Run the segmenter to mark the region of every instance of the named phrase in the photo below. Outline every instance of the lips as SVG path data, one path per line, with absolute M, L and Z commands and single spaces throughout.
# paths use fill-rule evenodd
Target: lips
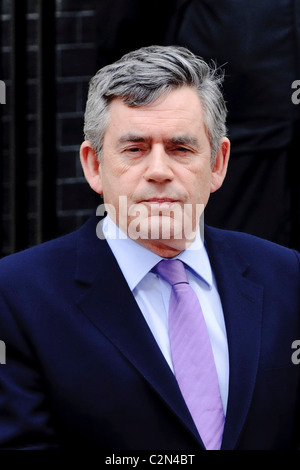
M 155 198 L 151 198 L 144 200 L 142 200 L 141 203 L 142 204 L 150 210 L 152 215 L 158 215 L 163 214 L 166 210 L 169 215 L 170 210 L 177 204 L 178 204 L 180 200 L 167 197 L 153 197 Z
M 162 198 L 151 198 L 141 202 L 147 202 L 153 204 L 157 204 L 172 203 L 177 202 L 179 201 L 171 198 L 164 197 L 160 197 Z
M 174 204 L 179 202 L 178 199 L 168 198 L 170 197 L 153 197 L 155 198 L 151 198 L 141 201 L 142 204 L 148 205 L 153 208 L 160 208 L 158 209 L 170 208 L 170 206 Z

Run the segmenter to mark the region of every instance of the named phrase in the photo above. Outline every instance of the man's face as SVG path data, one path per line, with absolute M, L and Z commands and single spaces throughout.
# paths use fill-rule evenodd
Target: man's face
M 139 107 L 129 107 L 119 98 L 113 100 L 110 105 L 108 126 L 104 136 L 103 148 L 99 168 L 99 184 L 96 192 L 102 192 L 108 212 L 123 231 L 127 232 L 129 236 L 153 251 L 163 256 L 173 256 L 187 247 L 186 242 L 191 243 L 192 234 L 198 226 L 200 215 L 209 198 L 210 193 L 219 188 L 227 170 L 223 168 L 220 183 L 220 163 L 211 168 L 211 147 L 204 124 L 202 106 L 196 91 L 189 87 L 182 87 L 160 98 L 150 105 Z M 225 156 L 230 144 L 226 143 L 226 153 L 223 148 L 218 158 L 226 167 Z

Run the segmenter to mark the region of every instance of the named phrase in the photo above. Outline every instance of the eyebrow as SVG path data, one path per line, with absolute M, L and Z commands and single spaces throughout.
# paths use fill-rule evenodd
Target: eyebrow
M 168 143 L 174 145 L 188 145 L 193 147 L 197 147 L 199 146 L 199 142 L 197 138 L 188 134 L 183 134 L 181 135 L 175 136 L 165 140 L 165 143 Z M 153 139 L 149 136 L 143 136 L 131 133 L 128 133 L 120 137 L 119 142 L 121 144 L 130 142 L 134 142 L 136 143 L 141 142 L 145 143 L 143 142 L 149 143 Z
M 149 137 L 143 137 L 143 136 L 131 133 L 127 133 L 119 138 L 119 143 L 136 142 L 148 142 L 152 139 Z
M 173 137 L 168 141 L 174 145 L 188 145 L 192 147 L 197 147 L 199 146 L 199 142 L 197 138 L 188 134 L 185 134 L 174 137 Z

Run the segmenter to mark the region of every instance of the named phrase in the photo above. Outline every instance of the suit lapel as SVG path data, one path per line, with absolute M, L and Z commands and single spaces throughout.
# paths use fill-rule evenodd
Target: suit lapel
M 96 221 L 94 217 L 83 228 L 78 239 L 76 281 L 85 287 L 78 302 L 79 308 L 100 332 L 105 335 L 143 376 L 171 410 L 175 413 L 186 427 L 194 439 L 201 445 L 198 433 L 187 409 L 174 376 L 163 356 L 140 310 L 106 241 L 97 239 L 95 232 Z
M 207 227 L 205 233 L 208 252 L 216 279 L 223 307 L 228 341 L 230 374 L 229 379 L 229 395 L 223 439 L 222 449 L 233 449 L 236 445 L 244 424 L 251 403 L 258 367 L 260 346 L 263 290 L 262 286 L 253 282 L 248 275 L 249 267 L 236 251 L 234 247 L 221 236 L 219 232 Z

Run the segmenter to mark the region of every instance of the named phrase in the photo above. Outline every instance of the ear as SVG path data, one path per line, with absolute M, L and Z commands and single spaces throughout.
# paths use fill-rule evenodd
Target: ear
M 84 141 L 80 148 L 80 157 L 81 163 L 86 180 L 94 191 L 99 194 L 102 194 L 102 186 L 101 177 L 99 169 L 100 164 L 96 153 L 92 145 L 89 141 Z
M 224 137 L 221 141 L 219 149 L 217 153 L 216 160 L 212 169 L 211 184 L 211 193 L 216 191 L 221 187 L 226 175 L 228 164 L 230 152 L 230 142 L 228 138 Z

